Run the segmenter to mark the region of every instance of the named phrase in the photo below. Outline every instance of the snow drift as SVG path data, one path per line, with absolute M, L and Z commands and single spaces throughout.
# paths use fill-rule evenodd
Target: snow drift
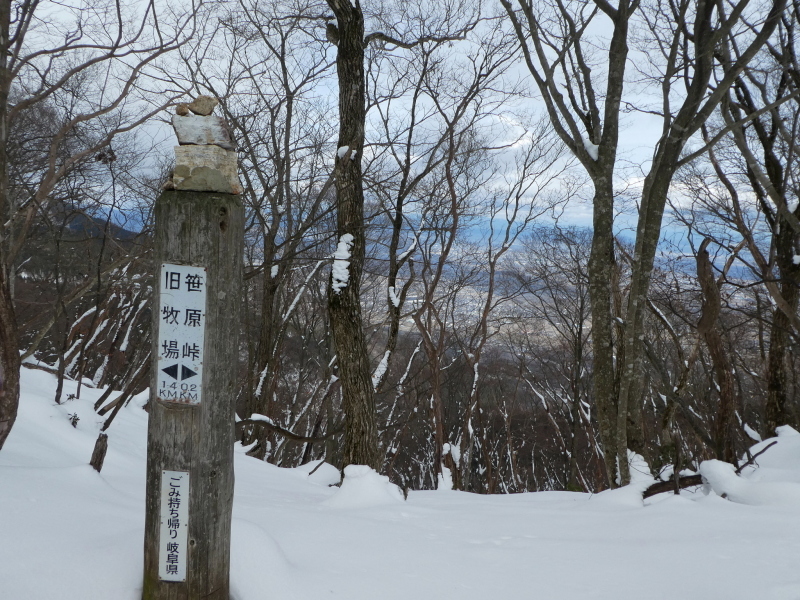
M 386 478 L 365 467 L 349 467 L 341 487 L 329 487 L 340 479 L 335 468 L 317 462 L 295 469 L 281 469 L 247 456 L 239 444 L 235 450 L 236 481 L 232 539 L 231 591 L 233 600 L 297 600 L 327 598 L 370 600 L 523 598 L 617 600 L 681 598 L 795 600 L 800 599 L 800 544 L 800 503 L 794 500 L 800 480 L 800 435 L 782 428 L 775 444 L 737 479 L 730 467 L 708 460 L 701 469 L 709 480 L 708 490 L 659 495 L 642 503 L 636 485 L 595 495 L 566 492 L 481 496 L 459 492 L 410 492 L 407 500 Z M 102 391 L 84 387 L 81 398 L 54 405 L 55 378 L 45 372 L 22 369 L 23 393 L 18 421 L 0 455 L 0 600 L 140 600 L 141 592 L 147 414 L 140 408 L 147 395 L 141 395 L 120 413 L 109 432 L 109 448 L 102 474 L 87 465 L 101 422 L 91 407 Z M 67 382 L 65 396 L 76 391 L 74 382 Z M 80 417 L 73 428 L 70 415 Z

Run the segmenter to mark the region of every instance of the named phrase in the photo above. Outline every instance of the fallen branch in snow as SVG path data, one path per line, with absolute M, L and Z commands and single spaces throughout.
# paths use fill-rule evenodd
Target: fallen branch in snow
M 51 374 L 58 377 L 58 370 L 44 363 L 23 362 L 21 365 L 23 367 L 34 370 L 40 370 Z M 96 387 L 90 382 L 84 380 L 83 385 L 90 388 Z M 64 380 L 77 381 L 75 378 L 65 375 Z
M 774 445 L 779 442 L 776 440 L 766 446 L 761 450 L 755 454 L 749 457 L 747 461 L 741 465 L 737 467 L 735 471 L 737 475 L 741 474 L 742 470 L 755 462 L 755 459 L 761 455 Z
M 657 482 L 645 489 L 642 495 L 643 496 L 643 500 L 658 494 L 675 490 L 675 479 L 672 477 L 666 481 L 661 481 Z M 679 477 L 678 482 L 678 488 L 682 489 L 703 484 L 702 476 L 699 474 L 689 476 Z
M 57 376 L 58 372 L 55 368 L 45 365 L 38 363 L 23 362 L 21 366 L 26 368 L 44 371 Z
M 666 481 L 662 481 L 655 483 L 646 489 L 643 493 L 643 500 L 661 493 L 675 490 L 675 482 L 672 476 Z M 703 484 L 703 477 L 699 474 L 688 476 L 680 477 L 678 481 L 678 487 L 682 489 Z M 770 448 L 779 442 L 775 440 L 753 455 L 745 462 L 735 469 L 735 472 L 738 476 L 748 466 L 754 464 L 755 460 Z

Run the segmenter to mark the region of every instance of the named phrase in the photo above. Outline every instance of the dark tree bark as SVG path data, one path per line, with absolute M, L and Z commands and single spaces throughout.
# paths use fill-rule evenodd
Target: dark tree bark
M 767 396 L 765 404 L 765 413 L 764 430 L 767 436 L 774 435 L 776 427 L 794 422 L 796 424 L 796 416 L 789 413 L 787 399 L 788 371 L 787 367 L 789 340 L 792 329 L 791 323 L 785 312 L 777 308 L 773 312 L 773 321 L 770 331 L 770 345 L 767 368 Z M 800 295 L 800 268 L 790 260 L 787 264 L 779 258 L 779 270 L 781 277 L 780 291 L 782 296 L 790 308 L 797 312 Z M 788 247 L 790 252 L 786 252 L 785 241 L 780 238 L 794 236 L 785 221 L 777 241 L 777 252 L 779 256 L 793 255 L 793 246 Z
M 11 2 L 0 2 L 0 223 L 3 228 L 0 232 L 0 448 L 1 450 L 16 419 L 19 404 L 20 382 L 20 359 L 18 333 L 12 294 L 13 266 L 8 264 L 8 238 L 4 230 L 9 216 L 8 185 L 8 161 L 7 148 L 9 125 L 8 104 L 12 75 L 9 68 L 8 59 Z
M 4 444 L 16 419 L 19 404 L 20 382 L 20 356 L 18 350 L 19 346 L 15 314 L 8 284 L 9 280 L 7 270 L 3 268 L 2 277 L 3 281 L 0 285 L 0 450 Z
M 725 349 L 718 321 L 721 310 L 721 299 L 720 290 L 716 281 L 707 248 L 710 241 L 707 237 L 699 248 L 696 258 L 698 280 L 703 294 L 702 315 L 698 323 L 698 331 L 708 347 L 719 389 L 719 403 L 714 425 L 713 439 L 717 457 L 726 462 L 733 463 L 736 459 L 733 442 L 734 438 L 734 419 L 736 403 L 736 391 L 732 366 Z
M 363 152 L 366 111 L 366 96 L 364 66 L 364 20 L 359 0 L 352 5 L 349 0 L 327 0 L 336 17 L 338 25 L 337 70 L 339 85 L 339 132 L 335 179 L 337 214 L 337 237 L 340 247 L 350 246 L 345 286 L 338 285 L 332 274 L 328 289 L 328 301 L 333 337 L 336 348 L 345 417 L 345 436 L 342 467 L 352 464 L 364 464 L 379 470 L 382 462 L 378 447 L 374 394 L 362 321 L 360 301 L 360 290 L 365 252 L 365 238 L 363 208 L 364 198 L 361 160 Z

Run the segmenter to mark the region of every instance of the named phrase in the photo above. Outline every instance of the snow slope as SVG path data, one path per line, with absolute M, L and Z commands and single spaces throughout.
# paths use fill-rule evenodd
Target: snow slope
M 758 459 L 763 469 L 748 469 L 747 480 L 731 480 L 725 466 L 709 462 L 713 485 L 745 484 L 745 497 L 776 500 L 740 503 L 724 499 L 713 492 L 658 496 L 643 506 L 635 489 L 609 491 L 594 496 L 564 492 L 480 496 L 457 492 L 410 492 L 407 502 L 386 479 L 356 467 L 350 482 L 341 488 L 327 486 L 338 475 L 330 465 L 283 470 L 248 457 L 237 447 L 231 581 L 233 600 L 339 598 L 350 600 L 532 598 L 547 599 L 736 599 L 799 600 L 800 592 L 800 506 L 793 500 L 800 485 L 800 435 L 785 429 L 776 445 Z M 84 387 L 81 398 L 58 406 L 53 403 L 54 377 L 23 368 L 23 397 L 18 422 L 0 456 L 0 600 L 139 600 L 141 591 L 146 429 L 147 414 L 140 409 L 144 394 L 119 414 L 109 432 L 109 451 L 101 475 L 87 466 L 100 423 L 90 407 L 101 392 Z M 75 412 L 81 418 L 74 429 L 67 418 Z M 71 383 L 64 394 L 75 392 Z

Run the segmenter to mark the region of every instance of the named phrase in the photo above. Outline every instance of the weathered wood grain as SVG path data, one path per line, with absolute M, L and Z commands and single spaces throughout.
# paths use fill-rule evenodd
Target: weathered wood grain
M 148 434 L 147 480 L 143 600 L 229 599 L 230 535 L 233 491 L 234 399 L 238 350 L 239 300 L 242 276 L 243 210 L 239 198 L 235 195 L 167 190 L 156 203 L 155 265 L 158 270 L 163 262 L 207 267 L 207 294 L 202 403 L 192 406 L 158 402 L 155 394 L 156 368 L 152 374 Z M 161 582 L 158 577 L 161 469 L 190 471 L 190 480 L 187 578 L 185 582 Z M 159 288 L 156 284 L 153 311 L 154 341 L 153 358 L 158 357 Z

